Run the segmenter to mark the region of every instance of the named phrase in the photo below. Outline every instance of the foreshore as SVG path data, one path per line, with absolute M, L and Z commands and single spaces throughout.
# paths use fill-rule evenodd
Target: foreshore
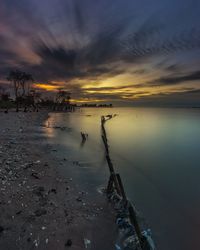
M 75 183 L 71 176 L 63 176 L 59 169 L 60 163 L 52 152 L 56 150 L 48 142 L 41 130 L 41 126 L 48 117 L 48 112 L 45 111 L 36 113 L 10 112 L 7 114 L 0 112 L 0 217 L 0 250 L 20 250 L 39 249 L 44 250 L 81 249 L 110 250 L 114 249 L 117 231 L 115 224 L 115 214 L 113 208 L 108 202 L 105 196 L 96 192 L 95 201 L 86 191 L 82 189 L 80 183 Z M 62 164 L 70 164 L 62 158 Z

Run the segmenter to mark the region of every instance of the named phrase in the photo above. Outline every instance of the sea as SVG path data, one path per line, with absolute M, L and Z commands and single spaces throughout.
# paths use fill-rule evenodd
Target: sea
M 101 136 L 101 115 L 116 115 L 110 120 L 106 122 L 106 128 L 111 158 L 116 171 L 120 174 L 128 197 L 135 206 L 151 230 L 157 249 L 162 250 L 193 250 L 200 249 L 200 135 L 200 109 L 188 108 L 153 108 L 131 107 L 114 107 L 112 108 L 78 108 L 74 113 L 50 113 L 46 123 L 45 133 L 50 144 L 59 146 L 59 153 L 71 163 L 77 171 L 76 177 L 79 182 L 87 183 L 92 188 L 98 190 L 102 187 L 106 187 L 109 177 L 109 173 L 105 157 L 105 151 Z M 88 139 L 83 143 L 81 137 L 81 132 L 88 134 Z M 67 164 L 64 168 L 63 174 L 69 175 Z

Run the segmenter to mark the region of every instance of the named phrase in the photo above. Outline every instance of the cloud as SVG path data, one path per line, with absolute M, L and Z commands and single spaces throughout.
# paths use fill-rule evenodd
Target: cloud
M 132 100 L 132 105 L 135 106 L 140 106 L 165 107 L 170 107 L 168 106 L 175 107 L 199 107 L 200 91 L 200 89 L 191 88 L 190 90 L 184 89 L 180 89 L 176 91 L 167 93 L 162 93 L 152 94 L 138 98 Z
M 196 81 L 200 80 L 200 71 L 196 71 L 191 73 L 190 73 L 182 75 L 183 76 L 176 76 L 162 77 L 148 83 L 145 85 L 152 86 L 161 86 L 165 85 L 165 86 L 181 84 L 185 82 Z
M 1 0 L 0 5 L 0 79 L 4 79 L 11 68 L 20 68 L 33 74 L 37 81 L 54 86 L 55 81 L 59 81 L 65 87 L 78 92 L 77 95 L 90 96 L 77 82 L 81 80 L 84 86 L 90 80 L 94 80 L 94 88 L 89 91 L 95 91 L 98 98 L 124 99 L 121 93 L 107 93 L 113 91 L 118 91 L 131 98 L 135 89 L 142 94 L 144 88 L 151 88 L 167 86 L 175 86 L 192 81 L 196 83 L 200 78 L 200 72 L 192 68 L 192 63 L 199 62 L 198 56 L 190 53 L 194 51 L 200 51 L 200 30 L 198 26 L 200 19 L 198 13 L 199 3 L 195 6 L 183 0 L 183 5 L 187 6 L 188 14 L 184 7 L 179 5 L 178 0 L 172 1 L 165 0 L 161 3 L 157 0 L 152 5 L 146 0 L 141 3 L 137 1 L 122 1 L 116 0 L 114 5 L 111 1 L 102 0 L 98 3 L 90 0 L 81 1 L 51 0 L 38 1 L 28 0 L 15 1 L 11 0 Z M 113 80 L 113 87 L 95 88 L 95 83 L 120 75 L 128 73 L 134 84 L 129 84 L 124 81 L 118 87 Z M 150 74 L 154 76 L 155 80 L 147 80 Z M 190 73 L 184 74 L 186 65 Z M 159 66 L 158 57 L 162 62 Z M 180 60 L 180 54 L 184 55 Z M 135 84 L 137 80 L 141 84 Z

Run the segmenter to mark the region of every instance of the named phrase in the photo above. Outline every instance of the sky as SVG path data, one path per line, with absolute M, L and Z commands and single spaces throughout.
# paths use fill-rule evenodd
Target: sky
M 68 0 L 0 0 L 0 87 L 8 89 L 12 86 L 5 80 L 10 70 L 19 69 L 32 74 L 35 80 L 33 87 L 45 96 L 50 96 L 61 88 L 71 92 L 73 101 L 77 103 L 93 102 L 104 103 L 112 103 L 118 105 L 157 105 L 190 105 L 195 106 L 200 104 L 200 4 L 199 0 Z

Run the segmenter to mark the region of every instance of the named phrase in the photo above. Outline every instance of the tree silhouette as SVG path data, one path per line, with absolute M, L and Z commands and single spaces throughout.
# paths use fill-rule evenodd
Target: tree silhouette
M 33 78 L 31 74 L 24 72 L 23 72 L 19 70 L 11 70 L 8 75 L 7 80 L 8 80 L 13 84 L 15 96 L 16 104 L 16 110 L 18 113 L 19 109 L 19 100 L 21 100 L 26 97 L 25 96 L 29 94 L 30 87 L 29 84 L 30 81 L 33 81 Z
M 68 104 L 71 98 L 70 95 L 72 94 L 64 90 L 59 90 L 56 97 L 56 102 L 59 103 L 63 103 L 68 102 Z
M 32 75 L 28 73 L 22 72 L 21 75 L 21 82 L 20 82 L 22 90 L 22 96 L 28 95 L 30 90 L 30 81 L 34 82 L 32 81 L 34 81 Z
M 69 108 L 70 105 L 71 93 L 62 89 L 59 89 L 57 94 L 56 97 L 56 103 L 57 109 L 60 109 Z

